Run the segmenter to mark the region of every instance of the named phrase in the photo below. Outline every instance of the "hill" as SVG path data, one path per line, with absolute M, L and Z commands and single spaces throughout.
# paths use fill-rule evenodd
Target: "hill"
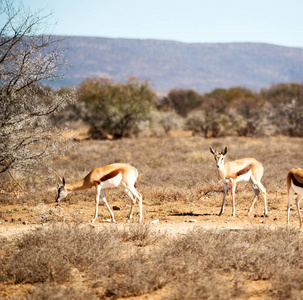
M 244 86 L 248 88 L 258 90 L 273 83 L 290 82 L 303 82 L 303 48 L 294 48 L 258 43 L 235 43 L 213 44 L 185 43 L 170 41 L 154 40 L 120 39 L 89 37 L 70 37 L 63 41 L 63 48 L 68 48 L 66 56 L 72 67 L 66 76 L 64 80 L 53 83 L 54 87 L 78 84 L 88 77 L 99 76 L 112 78 L 116 81 L 123 81 L 129 76 L 134 76 L 144 80 L 149 80 L 152 88 L 160 92 L 166 92 L 174 88 L 194 89 L 199 92 L 206 92 L 218 88 L 228 88 L 232 86 Z

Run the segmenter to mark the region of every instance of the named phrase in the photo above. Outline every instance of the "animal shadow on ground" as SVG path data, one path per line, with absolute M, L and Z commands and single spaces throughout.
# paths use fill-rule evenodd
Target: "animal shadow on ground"
M 184 212 L 182 213 L 174 213 L 169 215 L 172 216 L 193 216 L 197 217 L 202 216 L 217 216 L 217 214 L 213 214 L 207 213 L 202 214 L 190 212 Z

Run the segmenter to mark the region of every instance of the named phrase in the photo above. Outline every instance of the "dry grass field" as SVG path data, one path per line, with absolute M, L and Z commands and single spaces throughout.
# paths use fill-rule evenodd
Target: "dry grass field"
M 282 137 L 258 138 L 235 138 L 205 139 L 200 137 L 173 133 L 169 136 L 159 137 L 143 137 L 111 141 L 88 140 L 74 143 L 74 147 L 62 157 L 58 157 L 49 163 L 54 172 L 53 178 L 47 181 L 45 189 L 36 190 L 29 186 L 28 193 L 17 190 L 13 183 L 7 183 L 0 193 L 0 299 L 219 299 L 298 299 L 303 297 L 303 238 L 298 229 L 298 219 L 294 203 L 291 210 L 291 224 L 286 228 L 286 176 L 291 167 L 302 167 L 301 156 L 303 139 Z M 72 193 L 63 200 L 60 207 L 56 207 L 54 202 L 59 175 L 65 177 L 67 183 L 80 179 L 93 169 L 114 162 L 129 162 L 139 170 L 137 189 L 143 196 L 143 224 L 137 224 L 139 217 L 136 205 L 133 223 L 126 224 L 130 203 L 127 195 L 120 189 L 107 190 L 106 195 L 111 207 L 117 207 L 114 211 L 117 224 L 104 223 L 110 216 L 105 206 L 100 202 L 99 215 L 94 227 L 88 225 L 94 214 L 94 190 Z M 228 194 L 224 215 L 218 217 L 223 197 L 223 184 L 218 179 L 214 159 L 209 150 L 210 146 L 219 150 L 228 147 L 227 161 L 245 157 L 253 157 L 262 162 L 265 170 L 262 182 L 267 190 L 269 216 L 263 216 L 264 203 L 261 195 L 251 216 L 246 216 L 253 197 L 251 189 L 244 183 L 238 183 L 236 197 L 236 217 L 232 218 L 231 193 Z

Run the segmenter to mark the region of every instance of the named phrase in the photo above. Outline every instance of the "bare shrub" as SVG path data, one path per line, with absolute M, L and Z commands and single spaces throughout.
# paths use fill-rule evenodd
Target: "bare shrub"
M 250 230 L 209 230 L 197 229 L 169 240 L 161 239 L 161 236 L 150 230 L 150 226 L 130 226 L 118 231 L 115 226 L 100 228 L 100 232 L 92 229 L 68 226 L 52 227 L 48 230 L 37 231 L 26 235 L 19 239 L 5 244 L 1 242 L 0 281 L 5 282 L 25 282 L 32 283 L 43 282 L 45 286 L 37 286 L 28 294 L 27 299 L 40 299 L 44 297 L 51 299 L 67 298 L 72 299 L 94 298 L 94 297 L 115 299 L 121 297 L 133 297 L 154 292 L 163 288 L 164 299 L 229 299 L 248 297 L 247 286 L 251 280 L 268 282 L 272 288 L 267 290 L 265 296 L 281 299 L 289 298 L 294 299 L 300 298 L 303 292 L 303 272 L 301 272 L 303 258 L 302 239 L 298 230 L 282 228 L 272 230 L 268 228 L 257 228 Z M 74 282 L 74 269 L 78 272 L 83 272 L 85 280 L 85 288 L 77 288 L 74 283 L 68 288 L 64 286 L 59 287 L 58 283 Z M 148 243 L 152 247 L 137 247 Z
M 111 274 L 103 274 L 96 270 L 95 280 L 98 280 L 98 285 L 102 284 L 103 288 L 105 288 L 104 296 L 113 298 L 131 296 L 137 296 L 154 291 L 161 288 L 166 285 L 171 278 L 163 269 L 159 264 L 159 261 L 153 254 L 149 255 L 145 255 L 140 251 L 128 258 L 113 261 L 110 270 Z
M 0 274 L 0 281 L 6 281 L 10 280 L 15 283 L 19 283 L 23 282 L 28 283 L 32 283 L 49 281 L 54 282 L 63 282 L 69 279 L 71 275 L 70 272 L 70 265 L 65 261 L 60 253 L 51 249 L 42 249 L 41 251 L 34 247 L 29 248 L 31 249 L 15 250 L 11 255 L 7 254 L 8 258 L 7 260 L 1 260 Z
M 203 274 L 199 273 L 196 278 L 188 277 L 178 284 L 175 284 L 172 288 L 171 294 L 164 296 L 164 299 L 172 299 L 176 300 L 191 299 L 236 299 L 243 295 L 244 291 L 244 286 L 240 279 L 233 276 L 228 276 L 221 272 L 216 271 L 208 272 L 207 271 Z
M 160 235 L 151 230 L 150 225 L 146 224 L 129 224 L 129 226 L 124 229 L 119 231 L 121 237 L 123 241 L 127 242 L 131 242 L 137 245 L 138 246 L 145 246 L 152 245 L 157 241 L 160 239 Z
M 199 259 L 197 263 L 204 278 L 208 276 L 207 274 L 217 273 L 216 280 L 224 279 L 221 272 L 229 273 L 238 275 L 233 280 L 238 278 L 257 280 L 273 280 L 275 288 L 275 295 L 285 296 L 290 294 L 297 295 L 301 286 L 302 276 L 296 272 L 296 266 L 302 259 L 300 251 L 302 252 L 302 242 L 298 231 L 280 228 L 275 230 L 261 229 L 243 231 L 219 231 L 213 230 L 207 231 L 199 230 L 191 232 L 180 239 L 173 241 L 171 245 L 167 248 L 170 253 L 166 255 L 169 257 L 185 257 L 191 253 L 191 257 L 198 255 Z M 236 290 L 241 285 L 239 281 L 234 281 L 234 286 L 230 285 L 226 294 L 225 293 L 217 298 L 226 299 L 225 295 L 238 294 Z M 184 295 L 188 283 L 181 282 L 181 287 L 176 285 L 175 299 L 181 299 Z M 200 293 L 199 286 L 204 283 L 198 280 L 194 282 L 196 287 L 196 291 Z M 283 290 L 287 286 L 291 286 L 292 292 Z M 203 295 L 199 294 L 204 299 Z
M 16 241 L 16 246 L 12 250 L 6 249 L 6 259 L 2 259 L 1 264 L 1 282 L 9 279 L 15 282 L 27 282 L 31 283 L 48 281 L 61 282 L 67 282 L 71 276 L 71 266 L 76 265 L 81 270 L 89 267 L 91 263 L 97 260 L 103 261 L 110 251 L 113 256 L 117 255 L 117 245 L 119 239 L 113 236 L 111 232 L 105 229 L 97 233 L 88 228 L 65 226 L 59 227 L 55 226 L 48 230 L 26 234 L 20 239 Z
M 85 300 L 89 299 L 93 300 L 98 298 L 93 294 L 93 293 L 83 289 L 72 286 L 71 287 L 51 286 L 39 286 L 31 292 L 25 297 L 25 299 L 32 300 L 39 300 L 43 299 L 52 300 L 59 300 L 63 299 L 68 300 L 75 300 L 73 299 L 81 300 Z

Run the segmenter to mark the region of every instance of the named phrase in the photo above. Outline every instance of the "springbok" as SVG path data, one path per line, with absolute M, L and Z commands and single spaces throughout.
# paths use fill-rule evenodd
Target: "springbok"
M 224 160 L 227 153 L 227 147 L 219 153 L 210 147 L 210 151 L 214 156 L 215 159 L 219 177 L 223 180 L 224 184 L 224 194 L 222 206 L 220 211 L 219 216 L 224 212 L 225 201 L 227 192 L 228 184 L 230 181 L 232 184 L 232 201 L 233 205 L 232 214 L 233 218 L 235 215 L 235 196 L 236 186 L 237 182 L 244 181 L 248 181 L 254 193 L 254 198 L 251 206 L 248 212 L 248 216 L 252 212 L 255 202 L 261 190 L 264 200 L 264 213 L 266 217 L 267 215 L 266 190 L 261 181 L 264 169 L 262 164 L 253 158 L 245 158 L 224 164 Z
M 128 218 L 128 223 L 132 218 L 132 212 L 133 206 L 138 198 L 139 205 L 140 217 L 139 222 L 142 223 L 142 195 L 136 190 L 134 186 L 138 176 L 138 172 L 136 168 L 126 163 L 116 163 L 94 169 L 82 179 L 73 183 L 66 184 L 63 177 L 63 184 L 58 186 L 58 191 L 56 197 L 56 202 L 60 202 L 64 198 L 71 192 L 90 189 L 94 186 L 96 190 L 95 205 L 95 216 L 92 223 L 98 218 L 98 207 L 100 195 L 110 213 L 113 222 L 115 222 L 114 215 L 107 202 L 105 195 L 104 189 L 118 187 L 120 184 L 124 189 L 126 193 L 131 199 L 131 206 Z
M 295 168 L 291 169 L 287 176 L 287 190 L 288 196 L 287 217 L 287 226 L 289 223 L 290 211 L 290 207 L 291 201 L 293 198 L 295 194 L 297 194 L 296 201 L 296 203 L 298 214 L 300 225 L 300 229 L 302 229 L 303 225 L 300 210 L 300 201 L 303 197 L 303 169 L 298 168 Z

